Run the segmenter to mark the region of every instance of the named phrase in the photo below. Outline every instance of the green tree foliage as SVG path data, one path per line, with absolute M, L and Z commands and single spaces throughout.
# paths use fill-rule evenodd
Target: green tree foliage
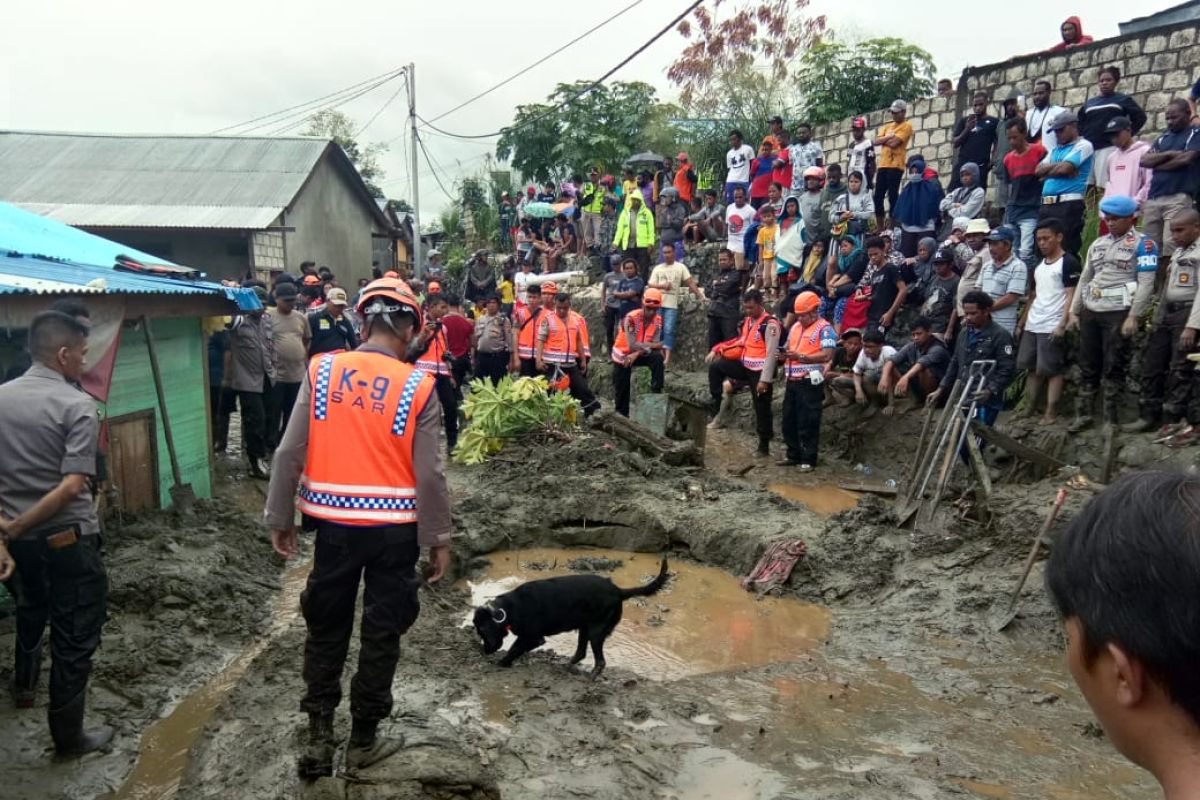
M 309 126 L 303 131 L 303 135 L 320 137 L 332 139 L 343 149 L 363 179 L 372 195 L 377 198 L 384 198 L 385 194 L 378 184 L 386 175 L 379 162 L 380 157 L 388 148 L 387 144 L 379 142 L 362 145 L 357 141 L 354 134 L 357 125 L 349 116 L 339 110 L 327 109 L 315 113 L 309 119 Z
M 575 96 L 587 82 L 559 83 L 545 104 L 519 105 L 512 125 L 505 128 L 497 144 L 497 158 L 510 161 L 514 168 L 527 178 L 539 181 L 557 181 L 595 165 L 606 171 L 616 170 L 627 157 L 652 145 L 664 146 L 674 141 L 669 120 L 677 114 L 675 107 L 659 103 L 654 87 L 642 82 L 617 82 L 597 88 L 580 97 Z
M 826 123 L 886 107 L 897 98 L 911 99 L 931 94 L 934 87 L 935 64 L 931 55 L 918 46 L 897 38 L 881 38 L 846 44 L 833 41 L 819 43 L 805 53 L 794 76 L 803 93 L 801 106 L 806 120 L 814 124 Z

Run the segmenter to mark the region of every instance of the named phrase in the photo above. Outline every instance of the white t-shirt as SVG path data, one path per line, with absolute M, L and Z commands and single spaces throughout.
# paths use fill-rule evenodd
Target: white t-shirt
M 869 137 L 864 135 L 862 142 L 852 143 L 848 153 L 848 162 L 846 172 L 847 178 L 851 172 L 855 171 L 862 172 L 865 189 L 866 181 L 866 173 L 868 152 L 873 151 L 874 146 L 872 141 Z
M 530 278 L 535 277 L 534 273 L 517 272 L 514 277 L 514 288 L 517 301 L 522 304 L 527 304 L 527 288 Z
M 1062 323 L 1066 302 L 1067 287 L 1077 285 L 1080 273 L 1078 262 L 1072 254 L 1066 254 L 1053 262 L 1042 261 L 1035 270 L 1034 279 L 1035 297 L 1026 320 L 1025 330 L 1031 333 L 1050 334 Z
M 897 352 L 895 348 L 889 345 L 882 345 L 880 352 L 880 357 L 876 360 L 869 357 L 865 348 L 861 350 L 857 359 L 853 367 L 853 373 L 861 375 L 870 371 L 881 370 L 885 362 L 889 361 Z
M 744 253 L 744 236 L 746 229 L 751 223 L 756 212 L 752 205 L 747 203 L 740 208 L 733 204 L 729 205 L 726 210 L 727 242 L 728 249 L 735 253 Z
M 691 278 L 691 274 L 686 264 L 677 260 L 673 265 L 660 264 L 654 267 L 651 273 L 649 284 L 668 283 L 672 284 L 672 289 L 663 291 L 663 308 L 678 308 L 680 300 L 688 288 L 685 282 Z
M 727 183 L 748 183 L 750 179 L 750 164 L 755 155 L 754 149 L 744 143 L 740 148 L 728 150 L 726 159 L 727 165 Z

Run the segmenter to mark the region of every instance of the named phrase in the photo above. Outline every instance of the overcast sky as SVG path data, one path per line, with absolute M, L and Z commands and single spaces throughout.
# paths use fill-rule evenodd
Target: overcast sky
M 203 134 L 320 97 L 412 61 L 416 64 L 418 113 L 429 119 L 528 65 L 628 4 L 633 0 L 543 5 L 474 0 L 449 3 L 412 0 L 296 0 L 283 4 L 251 0 L 208 0 L 199 4 L 153 0 L 43 0 L 36 2 L 7 1 L 0 59 L 0 129 Z M 1085 31 L 1098 38 L 1116 35 L 1118 22 L 1174 5 L 1178 0 L 1156 0 L 1135 6 L 1114 0 L 1013 0 L 976 7 L 958 0 L 923 0 L 919 11 L 898 9 L 891 0 L 813 1 L 814 13 L 827 13 L 832 28 L 861 37 L 899 36 L 923 46 L 935 56 L 940 76 L 956 77 L 966 66 L 992 63 L 1054 44 L 1063 18 L 1081 12 Z M 599 77 L 689 5 L 686 0 L 643 0 L 637 7 L 532 72 L 436 124 L 460 135 L 495 131 L 510 121 L 516 104 L 542 100 L 557 82 Z M 409 197 L 409 167 L 402 148 L 407 114 L 402 92 L 363 134 L 362 141 L 389 141 L 383 185 L 391 197 Z M 448 190 L 457 176 L 479 172 L 495 143 L 455 142 L 427 131 L 426 143 Z M 648 81 L 670 98 L 664 71 L 684 41 L 672 31 L 616 75 L 616 79 Z M 342 106 L 361 126 L 382 108 L 400 85 L 396 80 Z M 440 210 L 448 202 L 423 162 L 418 170 L 423 220 Z

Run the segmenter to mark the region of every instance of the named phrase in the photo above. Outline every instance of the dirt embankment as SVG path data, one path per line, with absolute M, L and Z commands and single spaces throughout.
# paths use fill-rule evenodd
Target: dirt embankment
M 255 518 L 227 503 L 201 502 L 190 515 L 156 514 L 109 528 L 104 537 L 104 558 L 109 578 L 108 618 L 96 657 L 89 698 L 89 720 L 107 722 L 117 729 L 112 752 L 91 755 L 70 766 L 54 763 L 46 719 L 49 654 L 47 646 L 36 709 L 0 714 L 0 763 L 4 763 L 4 796 L 12 798 L 95 798 L 119 787 L 137 759 L 141 731 L 158 718 L 164 707 L 194 688 L 262 628 L 279 587 L 279 562 L 271 555 Z M 15 642 L 15 620 L 0 620 L 0 681 L 6 688 L 11 678 L 11 656 Z
M 993 523 L 986 527 L 958 517 L 952 505 L 935 523 L 897 530 L 886 503 L 867 497 L 858 508 L 826 520 L 755 486 L 755 469 L 743 481 L 702 469 L 671 468 L 623 450 L 610 438 L 589 430 L 569 443 L 511 447 L 484 467 L 452 470 L 460 572 L 472 576 L 487 567 L 488 554 L 517 548 L 594 546 L 695 558 L 742 576 L 771 540 L 800 536 L 810 547 L 784 594 L 824 604 L 833 612 L 825 645 L 780 662 L 662 682 L 645 679 L 612 658 L 603 680 L 593 683 L 565 669 L 563 658 L 539 650 L 508 671 L 482 656 L 471 629 L 461 627 L 471 606 L 466 589 L 449 586 L 423 592 L 424 611 L 404 642 L 395 685 L 398 706 L 383 728 L 408 735 L 407 753 L 365 772 L 303 785 L 295 778 L 303 627 L 299 621 L 266 649 L 208 726 L 180 791 L 181 798 L 522 798 L 564 797 L 617 798 L 941 798 L 977 792 L 992 797 L 1143 798 L 1149 785 L 1096 736 L 1089 714 L 1061 667 L 1059 629 L 1034 574 L 1023 597 L 1023 614 L 1006 634 L 993 633 L 989 619 L 1004 606 L 1053 485 L 998 489 Z M 733 647 L 735 633 L 713 626 L 713 647 Z M 690 621 L 666 612 L 662 625 L 690 625 Z M 338 730 L 349 728 L 344 704 Z

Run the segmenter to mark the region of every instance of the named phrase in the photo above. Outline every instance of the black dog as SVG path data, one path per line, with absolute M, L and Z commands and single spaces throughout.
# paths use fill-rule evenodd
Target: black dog
M 665 585 L 668 574 L 668 563 L 664 556 L 658 577 L 645 586 L 623 590 L 607 578 L 595 575 L 564 576 L 528 582 L 475 610 L 473 624 L 482 640 L 485 654 L 491 654 L 500 649 L 507 633 L 514 633 L 518 638 L 500 662 L 501 666 L 510 667 L 515 659 L 545 643 L 545 637 L 575 630 L 579 631 L 578 647 L 570 662 L 572 666 L 583 660 L 590 641 L 594 660 L 593 679 L 602 673 L 606 664 L 603 654 L 603 644 L 621 620 L 624 600 L 634 597 L 654 595 Z

